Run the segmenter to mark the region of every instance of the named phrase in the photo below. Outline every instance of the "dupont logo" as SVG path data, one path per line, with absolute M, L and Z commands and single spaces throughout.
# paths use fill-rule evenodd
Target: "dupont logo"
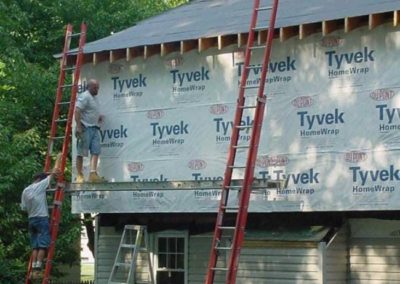
M 120 72 L 121 72 L 121 71 L 123 67 L 123 65 L 119 64 L 110 64 L 108 68 L 108 72 L 111 74 L 116 74 Z
M 357 163 L 363 161 L 367 159 L 367 155 L 365 152 L 357 151 L 351 151 L 344 154 L 345 161 L 349 163 Z
M 301 96 L 292 100 L 291 103 L 294 107 L 299 108 L 303 108 L 308 107 L 313 105 L 313 100 L 311 96 Z
M 209 110 L 211 114 L 218 115 L 220 115 L 228 112 L 229 108 L 227 105 L 221 104 L 218 104 L 210 106 Z
M 392 90 L 387 88 L 383 88 L 381 89 L 377 89 L 370 93 L 370 96 L 373 100 L 378 101 L 384 101 L 389 100 L 395 96 L 395 92 Z
M 166 67 L 170 69 L 174 69 L 182 65 L 184 61 L 183 57 L 179 57 L 172 58 L 165 60 L 164 64 L 165 64 Z
M 142 163 L 138 162 L 132 162 L 128 164 L 128 168 L 129 172 L 139 172 L 144 170 L 144 165 Z
M 275 156 L 259 156 L 256 161 L 256 165 L 261 168 L 265 168 L 273 166 L 282 166 L 287 165 L 289 161 L 287 156 L 283 155 L 279 155 Z
M 338 47 L 343 45 L 345 40 L 337 36 L 327 36 L 323 38 L 322 38 L 321 42 L 321 46 L 324 47 L 330 48 L 333 47 Z
M 161 119 L 164 115 L 164 111 L 162 110 L 151 110 L 147 112 L 147 118 L 152 119 Z
M 199 170 L 203 169 L 207 167 L 207 163 L 203 160 L 197 159 L 193 160 L 192 160 L 188 162 L 188 168 L 192 169 L 193 170 Z

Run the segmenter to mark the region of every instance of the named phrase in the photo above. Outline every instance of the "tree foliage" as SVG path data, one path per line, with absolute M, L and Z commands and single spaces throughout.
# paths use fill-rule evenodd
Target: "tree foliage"
M 77 28 L 83 20 L 88 24 L 87 41 L 95 40 L 133 25 L 142 20 L 188 1 L 184 0 L 18 0 L 1 0 L 0 5 L 0 233 L 0 283 L 20 283 L 24 275 L 26 265 L 30 252 L 27 229 L 27 215 L 19 209 L 21 191 L 30 183 L 33 173 L 41 170 L 47 147 L 47 136 L 50 123 L 58 77 L 59 65 L 52 55 L 59 53 L 63 46 L 65 24 L 71 23 Z M 70 248 L 72 242 L 80 237 L 80 221 L 70 213 L 68 199 L 63 208 L 63 218 L 55 258 L 61 262 L 71 263 L 79 259 L 79 253 Z

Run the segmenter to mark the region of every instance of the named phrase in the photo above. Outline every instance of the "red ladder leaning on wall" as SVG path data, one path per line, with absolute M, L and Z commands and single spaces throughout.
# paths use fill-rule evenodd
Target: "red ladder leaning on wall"
M 80 33 L 72 34 L 72 25 L 68 24 L 66 28 L 64 47 L 60 64 L 60 71 L 56 96 L 48 144 L 48 148 L 45 161 L 44 169 L 45 173 L 50 171 L 51 157 L 53 150 L 53 146 L 62 145 L 60 167 L 61 173 L 57 179 L 53 205 L 50 221 L 50 229 L 51 241 L 47 253 L 45 269 L 43 276 L 42 284 L 48 284 L 50 280 L 50 276 L 59 226 L 61 219 L 61 210 L 64 197 L 64 172 L 70 143 L 72 128 L 72 124 L 80 74 L 80 69 L 83 62 L 83 50 L 86 40 L 86 24 L 82 22 Z M 70 52 L 71 39 L 74 37 L 79 37 L 77 52 L 75 53 Z M 25 283 L 27 284 L 31 283 L 30 277 L 32 270 L 32 259 L 29 260 L 28 271 Z M 75 66 L 68 67 L 69 59 L 76 55 Z M 66 83 L 66 74 L 71 71 L 71 83 Z M 65 114 L 62 113 L 63 110 L 68 112 Z M 68 92 L 70 95 L 68 98 Z
M 255 0 L 245 56 L 244 67 L 239 88 L 239 92 L 229 149 L 227 165 L 225 171 L 220 204 L 215 227 L 206 279 L 205 284 L 212 284 L 217 272 L 222 272 L 226 273 L 226 284 L 234 284 L 236 281 L 236 276 L 238 268 L 240 252 L 244 237 L 244 231 L 246 226 L 251 188 L 254 177 L 254 170 L 260 137 L 265 107 L 267 98 L 264 90 L 271 50 L 278 4 L 278 0 L 273 0 L 273 7 L 260 7 L 260 0 Z M 251 66 L 250 63 L 253 51 L 260 48 L 264 50 L 261 73 L 260 82 L 259 86 L 247 86 L 247 80 L 250 70 L 259 66 Z M 271 11 L 269 19 L 268 33 L 265 46 L 254 46 L 255 33 L 266 28 L 258 25 L 259 19 L 259 13 L 263 11 Z M 242 185 L 236 186 L 231 185 L 233 170 L 244 169 L 244 177 Z M 247 109 L 253 109 L 254 113 L 253 126 L 241 125 L 243 113 Z M 237 149 L 247 149 L 247 159 L 245 165 L 236 165 L 235 160 Z M 230 190 L 235 188 L 239 190 L 239 202 L 238 206 L 230 206 L 228 202 Z M 247 130 L 251 129 L 250 143 L 247 145 L 238 145 L 241 130 Z M 250 89 L 258 89 L 255 105 L 246 104 L 246 99 L 251 98 L 244 93 Z M 218 256 L 223 255 L 224 251 L 228 257 L 228 266 L 221 267 L 222 258 L 217 267 Z M 228 213 L 235 214 L 235 226 L 229 225 Z M 226 234 L 232 240 L 231 245 L 226 245 Z

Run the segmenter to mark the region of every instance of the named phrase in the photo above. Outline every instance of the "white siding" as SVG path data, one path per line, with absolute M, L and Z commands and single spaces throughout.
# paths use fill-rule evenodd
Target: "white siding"
M 395 283 L 400 283 L 400 241 L 398 233 L 400 226 L 400 222 L 396 221 L 362 219 L 364 220 L 356 220 L 352 222 L 352 236 L 350 242 L 350 283 L 386 284 Z
M 320 284 L 322 273 L 320 263 L 320 252 L 316 243 L 303 243 L 305 244 L 290 242 L 266 242 L 254 241 L 254 247 L 252 241 L 246 241 L 246 245 L 241 252 L 238 274 L 237 275 L 237 284 L 261 284 L 265 283 L 272 284 L 291 284 L 295 283 Z M 210 250 L 211 240 L 212 235 L 203 235 L 199 236 L 191 236 L 189 242 L 189 284 L 197 284 L 204 283 L 204 278 L 207 272 L 207 268 Z M 215 284 L 220 284 L 224 283 L 224 276 L 220 276 L 215 279 Z M 226 265 L 222 264 L 218 266 L 222 267 Z
M 348 274 L 348 234 L 349 234 L 347 225 L 344 225 L 337 233 L 331 243 L 326 247 L 324 267 L 324 284 L 342 284 L 346 283 Z

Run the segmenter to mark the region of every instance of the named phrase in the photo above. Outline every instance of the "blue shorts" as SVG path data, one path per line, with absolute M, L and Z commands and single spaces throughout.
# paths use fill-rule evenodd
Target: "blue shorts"
M 91 155 L 100 155 L 101 151 L 100 138 L 100 131 L 98 127 L 83 127 L 82 137 L 79 139 L 77 139 L 77 156 L 80 156 L 87 157 L 89 153 L 89 149 Z
M 31 247 L 35 249 L 40 248 L 47 248 L 50 244 L 49 223 L 48 217 L 31 217 L 33 218 L 29 218 L 29 231 L 30 235 Z

